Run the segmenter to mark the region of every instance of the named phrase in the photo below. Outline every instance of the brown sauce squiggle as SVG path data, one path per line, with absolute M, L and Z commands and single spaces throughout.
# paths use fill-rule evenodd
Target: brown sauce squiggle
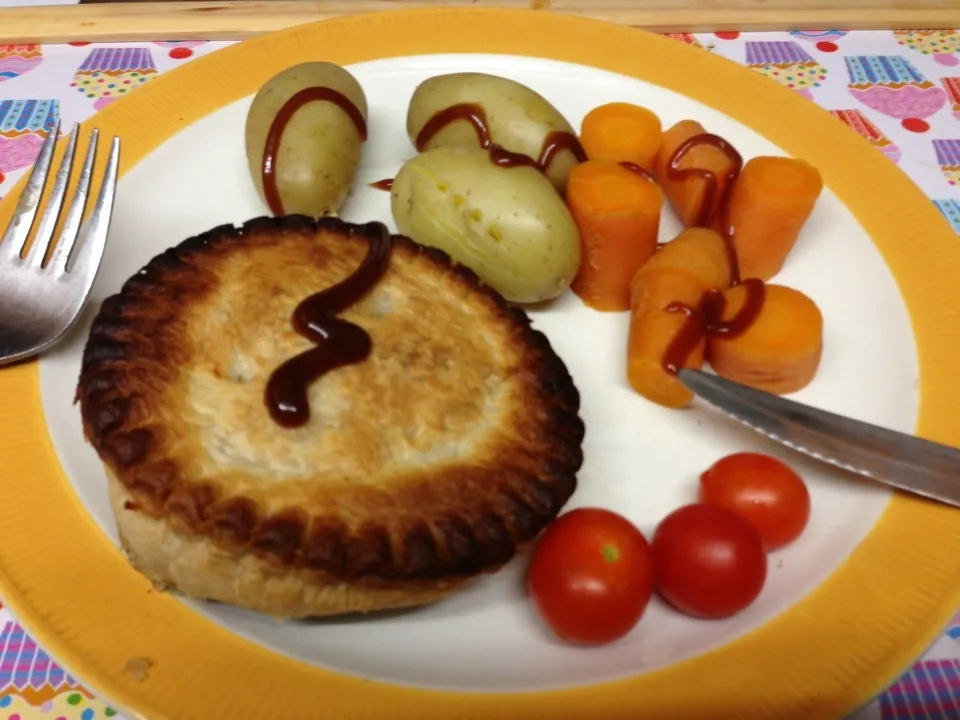
M 277 217 L 285 214 L 277 185 L 277 157 L 282 136 L 291 119 L 298 110 L 308 103 L 322 101 L 331 102 L 340 107 L 350 117 L 363 143 L 367 138 L 366 122 L 361 112 L 346 96 L 331 88 L 319 86 L 303 88 L 289 98 L 281 107 L 270 126 L 266 138 L 262 161 L 262 181 L 265 198 L 270 209 Z
M 624 161 L 619 163 L 620 166 L 641 177 L 651 182 L 656 183 L 655 177 L 649 172 L 641 166 L 631 162 Z
M 544 168 L 539 165 L 537 161 L 524 154 L 510 151 L 496 144 L 489 146 L 488 151 L 490 159 L 495 165 L 505 168 L 522 167 L 530 167 L 543 172 Z
M 765 285 L 761 280 L 752 278 L 741 281 L 734 237 L 735 229 L 732 224 L 729 208 L 731 193 L 743 167 L 743 159 L 739 152 L 724 138 L 710 133 L 702 133 L 689 138 L 678 146 L 667 162 L 666 177 L 675 183 L 693 177 L 703 182 L 702 198 L 690 226 L 718 228 L 725 246 L 733 286 L 742 284 L 748 293 L 743 305 L 733 318 L 726 321 L 722 320 L 726 303 L 723 293 L 717 290 L 707 291 L 695 308 L 683 303 L 672 303 L 664 309 L 668 312 L 682 312 L 686 318 L 660 360 L 664 370 L 675 375 L 704 337 L 722 337 L 731 339 L 745 332 L 754 322 L 762 309 L 765 297 Z M 717 175 L 709 169 L 695 167 L 681 168 L 680 163 L 691 150 L 699 146 L 715 147 L 724 153 L 730 162 L 730 167 L 723 179 L 722 189 Z
M 465 121 L 470 123 L 475 131 L 481 148 L 490 151 L 491 161 L 503 167 L 517 167 L 524 166 L 533 167 L 545 173 L 558 154 L 568 149 L 581 163 L 588 158 L 577 137 L 569 132 L 553 131 L 545 138 L 538 157 L 534 158 L 507 150 L 494 143 L 491 136 L 488 119 L 482 106 L 472 103 L 461 103 L 444 108 L 431 116 L 418 133 L 414 144 L 418 152 L 422 152 L 433 137 L 447 126 L 458 121 Z
M 393 240 L 386 226 L 380 223 L 372 223 L 365 228 L 372 231 L 366 256 L 356 270 L 341 282 L 306 298 L 297 305 L 292 316 L 293 326 L 299 334 L 316 344 L 316 346 L 286 361 L 273 371 L 266 386 L 265 401 L 272 418 L 283 427 L 292 428 L 306 424 L 310 417 L 308 386 L 324 374 L 336 368 L 361 362 L 369 356 L 372 348 L 371 338 L 363 328 L 335 316 L 360 300 L 384 275 L 389 265 Z
M 701 203 L 694 214 L 694 220 L 690 225 L 700 227 L 712 227 L 719 226 L 719 231 L 724 239 L 730 267 L 732 284 L 739 284 L 739 268 L 733 238 L 734 228 L 730 225 L 729 210 L 729 201 L 734 184 L 743 167 L 743 159 L 739 152 L 725 139 L 713 134 L 703 133 L 694 136 L 681 143 L 671 156 L 667 164 L 666 175 L 668 180 L 678 182 L 693 178 L 701 180 L 704 186 Z M 708 169 L 695 167 L 681 168 L 679 166 L 685 156 L 694 148 L 699 146 L 710 146 L 721 150 L 730 161 L 731 167 L 724 178 L 722 190 L 716 174 Z
M 571 152 L 579 162 L 585 162 L 588 158 L 577 137 L 571 133 L 560 131 L 553 131 L 545 137 L 537 163 L 542 171 L 546 172 L 555 157 L 564 150 Z
M 759 315 L 765 299 L 765 284 L 760 280 L 753 278 L 741 282 L 747 294 L 743 305 L 731 319 L 723 320 L 726 303 L 723 293 L 717 290 L 707 291 L 701 299 L 697 307 L 678 302 L 672 303 L 665 308 L 665 312 L 682 313 L 687 317 L 669 344 L 661 360 L 662 367 L 667 372 L 675 375 L 684 364 L 690 355 L 704 337 L 720 337 L 731 339 L 740 335 L 750 327 Z

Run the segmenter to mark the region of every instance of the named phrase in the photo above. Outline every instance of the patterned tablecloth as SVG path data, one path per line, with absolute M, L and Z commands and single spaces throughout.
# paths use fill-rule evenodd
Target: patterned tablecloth
M 734 32 L 672 35 L 678 41 L 693 44 L 747 66 L 813 100 L 860 133 L 893 162 L 898 164 L 924 191 L 960 235 L 960 30 L 911 32 L 847 32 L 838 31 L 742 34 Z M 85 44 L 0 46 L 0 196 L 9 191 L 36 157 L 45 132 L 59 116 L 65 125 L 85 118 L 167 70 L 224 47 L 227 43 L 194 41 L 95 45 Z M 0 720 L 90 720 L 121 716 L 62 669 L 30 637 L 0 603 Z M 877 700 L 854 715 L 854 720 L 916 718 L 960 720 L 960 614 L 926 655 Z

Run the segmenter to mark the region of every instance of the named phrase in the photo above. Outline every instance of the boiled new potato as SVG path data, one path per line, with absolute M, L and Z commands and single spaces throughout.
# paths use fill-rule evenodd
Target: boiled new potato
M 328 62 L 308 62 L 291 67 L 270 79 L 255 96 L 247 116 L 245 136 L 246 150 L 250 172 L 258 193 L 275 214 L 303 214 L 315 217 L 338 212 L 349 193 L 360 158 L 367 117 L 367 103 L 363 90 L 355 78 L 343 68 Z M 309 88 L 329 88 L 346 98 L 363 118 L 362 127 L 336 102 L 324 99 L 307 102 L 294 112 L 280 136 L 274 166 L 279 207 L 264 192 L 264 154 L 270 128 L 281 109 L 297 92 Z
M 474 104 L 481 107 L 486 118 L 490 141 L 507 149 L 537 159 L 540 155 L 548 135 L 553 132 L 564 132 L 576 137 L 573 128 L 555 107 L 539 94 L 522 84 L 502 77 L 480 73 L 465 72 L 435 76 L 421 83 L 412 96 L 407 115 L 407 131 L 412 143 L 417 147 L 417 138 L 424 126 L 433 116 L 451 106 L 462 104 Z M 480 146 L 481 142 L 475 129 L 469 121 L 458 120 L 445 126 L 417 150 L 425 150 L 446 146 Z M 555 156 L 546 169 L 546 175 L 559 190 L 565 189 L 568 172 L 579 161 L 574 153 L 565 148 Z
M 440 147 L 421 153 L 404 164 L 393 181 L 391 199 L 392 212 L 400 232 L 422 244 L 443 250 L 455 261 L 470 268 L 486 283 L 512 302 L 528 303 L 555 298 L 569 287 L 580 265 L 580 241 L 577 228 L 568 209 L 552 185 L 537 169 L 527 166 L 506 168 L 496 165 L 484 149 L 465 147 Z

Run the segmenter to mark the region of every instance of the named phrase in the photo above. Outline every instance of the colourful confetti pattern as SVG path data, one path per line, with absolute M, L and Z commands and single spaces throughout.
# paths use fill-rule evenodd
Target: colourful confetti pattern
M 934 203 L 948 221 L 955 232 L 960 236 L 960 200 L 954 199 L 946 199 L 942 200 L 935 200 Z M 951 637 L 960 640 L 960 628 L 951 629 Z
M 950 185 L 955 186 L 960 182 L 960 139 L 938 139 L 933 141 L 933 147 L 936 155 L 937 161 L 945 177 Z
M 960 61 L 960 30 L 859 32 L 825 29 L 778 33 L 678 33 L 670 36 L 675 40 L 718 53 L 810 98 L 895 162 L 921 187 L 954 230 L 960 235 Z M 224 47 L 229 43 L 174 40 L 139 46 L 117 44 L 25 45 L 0 47 L 0 197 L 22 176 L 38 151 L 43 136 L 60 114 L 68 126 L 179 64 Z M 0 604 L 0 720 L 96 720 L 123 717 L 61 669 Z M 880 697 L 848 720 L 960 719 L 960 615 L 927 653 Z M 3 142 L 22 134 L 35 137 L 35 146 L 20 148 L 13 162 L 3 160 Z
M 894 31 L 894 35 L 897 39 L 898 43 L 924 55 L 930 56 L 941 65 L 952 67 L 960 64 L 960 30 L 916 30 L 914 31 Z
M 927 661 L 916 664 L 879 699 L 882 719 L 916 718 L 955 718 L 960 717 L 957 704 L 947 699 L 960 683 L 960 660 L 951 659 L 947 660 Z
M 71 86 L 89 99 L 94 99 L 94 109 L 99 110 L 156 76 L 157 70 L 150 52 L 149 48 L 98 48 L 91 51 L 74 76 Z
M 792 41 L 746 41 L 746 64 L 766 76 L 812 99 L 811 91 L 820 86 L 827 76 L 827 69 L 811 57 L 799 44 Z
M 0 45 L 0 82 L 14 79 L 26 73 L 40 65 L 43 59 L 43 52 L 41 46 L 36 44 L 27 44 L 23 45 Z
M 60 114 L 60 100 L 31 98 L 15 100 L 0 100 L 0 173 L 7 173 L 29 167 L 37 156 L 48 131 L 53 128 Z
M 834 110 L 830 112 L 867 140 L 895 163 L 899 162 L 902 155 L 901 150 L 870 121 L 868 117 L 858 110 L 851 109 L 849 110 Z
M 845 57 L 845 61 L 849 79 L 848 90 L 853 97 L 872 110 L 903 121 L 920 122 L 937 112 L 946 104 L 946 93 L 931 82 L 906 58 L 898 55 L 861 55 Z

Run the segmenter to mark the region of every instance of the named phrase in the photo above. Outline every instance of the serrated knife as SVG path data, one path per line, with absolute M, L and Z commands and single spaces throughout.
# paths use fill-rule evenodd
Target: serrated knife
M 686 387 L 733 419 L 791 449 L 828 464 L 902 490 L 960 508 L 960 450 L 951 447 L 828 412 L 696 370 L 682 369 L 677 376 Z

